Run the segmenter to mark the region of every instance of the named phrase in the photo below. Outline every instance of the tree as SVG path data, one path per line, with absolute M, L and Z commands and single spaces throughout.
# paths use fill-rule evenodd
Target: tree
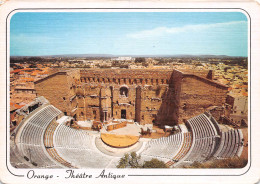
M 117 164 L 117 168 L 139 168 L 141 167 L 139 163 L 140 161 L 141 156 L 137 156 L 136 152 L 133 152 L 129 154 L 125 154 L 120 160 L 118 166 Z
M 140 154 L 139 156 L 135 153 L 137 152 L 133 152 L 129 154 L 125 154 L 120 160 L 118 166 L 117 164 L 117 168 L 167 168 L 167 167 L 164 162 L 154 158 L 153 159 L 149 161 L 145 161 L 144 164 L 141 164 L 140 162 L 141 158 Z
M 139 156 L 135 153 L 137 152 L 132 152 L 130 155 L 129 163 L 132 169 L 133 168 L 140 168 L 140 163 L 139 163 L 141 158 L 140 154 Z
M 149 161 L 145 161 L 144 165 L 143 163 L 143 168 L 168 168 L 166 164 L 162 161 L 159 160 L 155 158 L 154 158 Z
M 117 168 L 125 168 L 129 167 L 129 156 L 130 155 L 126 154 L 120 159 L 118 166 L 117 164 Z

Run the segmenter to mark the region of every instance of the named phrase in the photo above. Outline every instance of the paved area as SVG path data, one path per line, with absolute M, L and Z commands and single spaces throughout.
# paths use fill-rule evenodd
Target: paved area
M 101 133 L 117 134 L 118 135 L 130 135 L 139 136 L 141 131 L 141 127 L 135 124 L 127 124 L 127 126 L 119 129 L 114 130 L 107 132 L 103 129 L 102 129 Z
M 83 127 L 92 127 L 92 123 L 89 121 L 79 121 L 77 122 L 78 126 Z

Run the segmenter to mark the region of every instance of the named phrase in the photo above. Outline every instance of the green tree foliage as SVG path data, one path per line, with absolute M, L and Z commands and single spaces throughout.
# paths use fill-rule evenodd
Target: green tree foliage
M 117 164 L 117 168 L 139 168 L 141 167 L 139 163 L 140 161 L 141 156 L 137 156 L 136 152 L 133 152 L 129 154 L 125 154 L 120 160 L 118 166 Z
M 164 162 L 154 158 L 153 159 L 149 161 L 145 161 L 144 166 L 143 164 L 143 168 L 167 168 L 166 164 Z
M 137 152 L 132 152 L 130 155 L 129 164 L 131 168 L 140 168 L 140 163 L 139 163 L 141 158 L 140 154 L 139 156 L 135 153 Z
M 117 168 L 125 168 L 129 167 L 129 156 L 130 155 L 126 154 L 120 159 L 118 166 L 117 164 Z
M 136 154 L 136 152 L 133 152 L 129 154 L 125 154 L 120 160 L 118 166 L 117 164 L 117 168 L 167 168 L 167 167 L 163 161 L 158 161 L 160 160 L 156 159 L 155 158 L 149 161 L 145 161 L 144 164 L 141 164 L 140 162 L 141 156 Z

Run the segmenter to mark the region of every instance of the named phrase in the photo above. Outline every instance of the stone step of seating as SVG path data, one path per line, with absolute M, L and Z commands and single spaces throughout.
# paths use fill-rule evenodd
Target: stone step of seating
M 181 159 L 187 152 L 191 144 L 191 134 L 189 133 L 185 133 L 184 137 L 184 141 L 182 145 L 182 147 L 178 153 L 178 154 L 173 157 L 173 160 L 177 160 L 177 161 Z
M 197 161 L 201 162 L 206 160 L 212 156 L 215 145 L 215 137 L 209 137 L 207 138 L 199 139 L 195 140 L 194 146 L 191 153 L 190 154 L 186 159 L 185 157 L 185 161 L 190 161 L 192 162 Z
M 141 154 L 144 155 L 157 157 L 172 158 L 180 148 L 183 140 L 183 133 L 176 133 L 178 134 L 171 135 L 168 137 L 164 137 L 157 139 L 156 139 L 149 141 L 144 150 Z
M 55 147 L 59 147 L 78 148 L 86 148 L 90 149 L 93 148 L 94 137 L 90 135 L 84 130 L 78 130 L 71 128 L 67 127 L 66 125 L 60 124 L 57 128 L 56 132 L 54 136 Z M 75 141 L 76 140 L 78 141 Z
M 29 161 L 37 164 L 37 167 L 41 168 L 54 167 L 59 167 L 54 161 L 49 158 L 44 146 L 44 133 L 49 124 L 60 114 L 63 113 L 52 105 L 47 105 L 39 110 L 39 111 L 32 116 L 27 119 L 24 123 L 25 124 L 21 130 L 20 128 L 21 133 L 17 134 L 19 135 L 18 140 L 18 149 L 22 157 L 26 157 L 30 159 Z
M 60 124 L 56 129 L 55 133 L 54 134 L 54 147 L 58 155 L 65 161 L 69 163 L 75 167 L 82 168 L 105 168 L 107 164 L 109 164 L 112 158 L 114 158 L 114 157 L 106 155 L 101 152 L 96 148 L 95 143 L 95 136 L 91 135 L 89 135 L 87 131 L 83 130 L 79 130 L 68 127 L 66 125 Z
M 19 147 L 20 145 L 21 154 L 29 159 L 29 162 L 38 164 L 37 165 L 37 167 L 44 167 L 42 168 L 49 166 L 57 166 L 57 164 L 50 159 L 45 153 L 43 150 L 42 146 L 36 145 L 22 144 L 20 143 Z
M 239 153 L 239 149 L 243 148 L 242 143 L 241 145 L 242 139 L 241 130 L 235 129 L 237 130 L 233 130 L 233 129 L 226 132 L 222 132 L 221 137 L 221 141 L 218 149 L 214 155 L 214 157 L 221 159 L 226 158 L 230 158 L 234 156 L 240 156 Z
M 51 147 L 55 146 L 53 144 L 53 140 L 54 132 L 56 128 L 59 124 L 54 121 L 51 123 L 50 124 L 45 131 L 44 136 L 44 143 L 45 147 Z
M 55 148 L 48 148 L 46 149 L 50 156 L 58 162 L 63 165 L 70 168 L 75 168 L 71 165 L 72 164 L 68 162 L 61 157 L 57 152 Z
M 59 147 L 57 148 L 56 149 L 58 154 L 65 160 L 70 163 L 74 166 L 78 168 L 105 168 L 110 162 L 114 157 L 103 154 L 93 149 L 94 150 L 90 149 L 72 148 L 64 147 Z

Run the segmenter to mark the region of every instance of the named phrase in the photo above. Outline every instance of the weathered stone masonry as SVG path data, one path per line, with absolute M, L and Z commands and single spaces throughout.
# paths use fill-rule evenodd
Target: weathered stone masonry
M 192 74 L 186 74 L 176 70 L 160 70 L 122 69 L 118 70 L 110 69 L 88 69 L 84 70 L 75 70 L 63 72 L 58 72 L 38 81 L 35 82 L 36 92 L 38 96 L 43 96 L 49 100 L 52 104 L 67 114 L 72 116 L 78 120 L 92 120 L 105 122 L 113 119 L 132 119 L 142 124 L 149 123 L 153 123 L 173 125 L 182 122 L 187 119 L 203 112 L 206 107 L 213 106 L 221 106 L 225 101 L 227 90 L 227 86 L 213 82 L 214 81 Z

